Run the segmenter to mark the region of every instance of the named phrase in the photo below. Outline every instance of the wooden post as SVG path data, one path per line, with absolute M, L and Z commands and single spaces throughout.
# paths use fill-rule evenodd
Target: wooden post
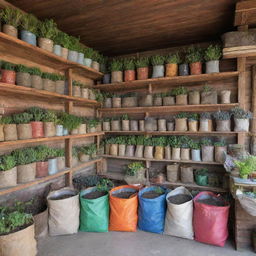
M 68 95 L 71 96 L 72 96 L 72 70 L 73 69 L 69 68 L 66 73 L 67 78 L 68 82 Z
M 72 166 L 72 139 L 65 139 L 65 156 L 66 166 L 69 168 L 73 167 Z M 66 184 L 67 186 L 71 186 L 72 184 L 72 172 L 68 172 L 66 175 Z
M 251 111 L 253 115 L 251 130 L 251 135 L 252 133 L 251 140 L 251 154 L 256 155 L 256 65 L 253 65 L 252 68 L 252 100 Z

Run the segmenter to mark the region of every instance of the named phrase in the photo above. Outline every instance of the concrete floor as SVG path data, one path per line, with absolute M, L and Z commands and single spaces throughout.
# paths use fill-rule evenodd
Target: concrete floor
M 247 255 L 245 256 L 256 255 L 252 252 L 247 250 L 243 251 L 235 251 L 234 246 L 230 241 L 227 242 L 224 248 L 203 244 L 197 242 L 165 235 L 161 235 L 139 231 L 135 233 L 127 232 L 92 233 L 84 233 L 80 232 L 75 235 L 67 236 L 49 237 L 39 240 L 38 246 L 39 252 L 38 256 L 221 256 L 226 256 Z

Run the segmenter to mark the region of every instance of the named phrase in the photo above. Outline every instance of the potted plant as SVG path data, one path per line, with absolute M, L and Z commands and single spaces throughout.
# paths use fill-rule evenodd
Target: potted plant
M 86 134 L 87 132 L 87 119 L 80 117 L 80 121 L 81 120 L 79 127 L 78 125 L 78 134 Z
M 166 131 L 167 128 L 166 123 L 166 119 L 162 118 L 159 118 L 158 121 L 157 126 L 158 124 L 158 131 L 162 132 Z
M 21 25 L 20 23 L 21 29 L 22 29 L 20 33 L 21 35 L 21 40 L 22 40 L 32 45 L 36 46 L 37 44 L 36 36 L 37 34 L 39 21 L 34 15 L 30 14 L 23 14 L 21 20 Z
M 69 114 L 67 118 L 70 122 L 68 127 L 66 126 L 67 127 L 63 126 L 66 128 L 67 128 L 71 135 L 75 135 L 79 134 L 79 127 L 82 123 L 83 122 L 82 118 L 79 117 L 74 115 Z M 95 121 L 95 128 L 97 124 Z
M 68 60 L 73 62 L 77 62 L 78 58 L 78 50 L 80 50 L 80 47 L 79 38 L 73 37 L 74 36 L 69 36 L 68 54 L 67 58 Z
M 36 152 L 34 148 L 25 148 L 21 149 L 18 149 L 12 152 L 13 155 L 16 161 L 17 169 L 17 182 L 19 183 L 23 183 L 30 182 L 34 180 L 36 176 Z
M 201 168 L 203 169 L 199 169 L 195 171 L 195 181 L 197 185 L 202 186 L 208 186 L 208 169 L 206 168 Z
M 83 162 L 88 162 L 90 159 L 90 152 L 89 145 L 85 146 L 83 146 L 79 148 L 78 149 L 78 157 L 80 162 L 85 163 Z
M 44 133 L 45 137 L 52 137 L 56 135 L 56 130 L 57 116 L 54 111 L 46 110 L 42 120 L 43 121 L 44 129 Z
M 0 158 L 0 188 L 15 186 L 17 185 L 17 172 L 16 161 L 13 155 L 9 154 L 5 154 L 7 155 L 1 155 Z
M 164 149 L 164 159 L 169 160 L 171 160 L 171 150 L 172 150 L 170 145 L 170 141 L 169 138 L 166 138 L 166 141 Z
M 44 131 L 43 124 L 42 120 L 43 120 L 45 114 L 45 110 L 38 107 L 31 107 L 26 111 L 30 114 L 32 114 L 31 126 L 32 128 L 32 136 L 33 138 L 37 138 L 44 137 Z
M 177 53 L 171 54 L 169 54 L 166 58 L 166 71 L 165 73 L 166 77 L 171 77 L 178 76 L 178 64 L 179 64 L 181 60 L 178 51 Z
M 16 9 L 8 8 L 6 8 L 1 10 L 0 15 L 1 19 L 4 23 L 3 28 L 3 33 L 18 38 L 18 31 L 17 29 L 20 24 L 22 16 L 22 12 L 20 10 Z
M 143 136 L 137 136 L 136 139 L 135 143 L 136 147 L 135 153 L 135 157 L 139 158 L 143 158 L 144 144 L 145 137 Z
M 85 84 L 81 84 L 80 87 L 81 93 L 81 97 L 87 99 L 89 99 L 89 89 Z
M 190 113 L 188 116 L 188 128 L 189 128 L 188 130 L 192 132 L 197 132 L 198 130 L 198 125 L 199 115 L 196 113 Z
M 118 117 L 113 117 L 111 120 L 111 131 L 121 131 L 121 127 L 120 120 Z
M 50 148 L 49 146 L 48 151 L 48 173 L 49 175 L 53 175 L 57 173 L 58 172 L 57 157 L 56 153 L 57 153 L 56 149 L 54 148 Z
M 99 56 L 101 56 L 100 58 L 100 62 L 99 60 L 100 64 L 100 69 L 99 71 L 104 74 L 108 73 L 108 57 L 106 57 L 102 55 Z
M 173 118 L 169 118 L 171 119 L 167 120 L 167 131 L 174 131 L 174 122 Z
M 21 86 L 30 87 L 31 87 L 31 77 L 29 72 L 30 70 L 31 69 L 23 65 L 20 64 L 15 67 L 16 71 L 16 84 Z
M 201 156 L 200 143 L 198 142 L 192 141 L 190 145 L 192 158 L 192 161 L 198 162 L 201 161 Z
M 77 81 L 73 81 L 72 84 L 72 96 L 77 97 L 81 97 L 81 83 Z
M 145 137 L 144 142 L 144 158 L 151 159 L 153 159 L 154 158 L 153 153 L 154 148 L 152 140 L 153 139 L 149 137 Z
M 202 139 L 200 145 L 201 143 L 202 155 L 202 161 L 207 162 L 213 162 L 214 160 L 214 148 L 212 140 L 208 138 L 204 138 Z
M 98 123 L 99 125 L 99 120 L 95 118 L 90 118 L 92 119 L 87 119 L 87 132 L 90 133 L 94 133 L 98 130 L 96 130 L 97 128 Z
M 116 137 L 112 137 L 107 139 L 107 144 L 111 145 L 109 147 L 109 154 L 114 156 L 118 156 L 118 148 L 117 139 Z
M 145 174 L 146 170 L 146 169 L 143 163 L 141 162 L 134 162 L 127 165 L 126 170 L 125 176 L 124 179 L 127 183 L 128 184 L 145 184 L 146 182 Z
M 234 131 L 239 132 L 248 132 L 249 130 L 249 120 L 252 119 L 252 113 L 250 111 L 246 111 L 238 107 L 236 107 L 231 110 L 232 116 L 233 114 L 235 124 Z
M 124 136 L 118 136 L 120 137 L 116 137 L 116 142 L 118 145 L 118 156 L 123 156 L 121 157 L 125 156 L 126 148 L 126 137 Z
M 83 65 L 84 65 L 84 49 L 85 47 L 83 45 L 79 44 L 78 48 L 78 52 L 77 63 Z
M 256 162 L 256 156 L 248 156 L 248 157 L 244 159 L 239 161 L 240 160 L 235 161 L 235 165 L 239 170 L 240 177 L 243 179 L 248 179 L 248 176 L 252 174 L 255 170 Z
M 65 33 L 64 33 L 61 31 L 57 29 L 56 33 L 53 39 L 54 43 L 53 48 L 53 53 L 56 55 L 61 57 L 62 55 L 62 49 L 63 41 L 63 37 Z
M 166 144 L 166 137 L 156 137 L 152 138 L 153 145 L 155 146 L 155 150 L 154 157 L 155 159 L 160 160 L 164 159 L 164 148 Z
M 16 141 L 18 139 L 17 130 L 17 126 L 14 121 L 12 117 L 13 116 L 5 116 L 1 118 L 1 123 L 4 124 L 3 130 L 4 132 L 4 140 L 7 141 Z
M 188 100 L 188 92 L 187 88 L 183 87 L 178 87 L 174 89 L 173 89 L 171 93 L 176 97 L 176 105 L 187 105 L 188 103 L 187 98 Z
M 47 19 L 42 22 L 41 21 L 38 30 L 39 28 L 39 33 L 38 46 L 41 48 L 50 52 L 53 52 L 53 44 L 54 44 L 53 40 L 57 33 L 57 26 L 55 22 L 51 19 Z
M 153 97 L 153 105 L 156 106 L 162 106 L 163 104 L 162 94 L 160 93 L 156 93 L 158 94 L 154 94 Z
M 101 70 L 100 69 L 100 62 L 102 57 L 99 53 L 99 52 L 94 50 L 93 56 L 92 59 L 92 63 L 91 67 L 97 71 Z
M 175 115 L 175 131 L 187 131 L 188 129 L 187 125 L 187 121 L 188 113 L 184 112 L 182 112 Z
M 199 131 L 202 132 L 207 132 L 212 131 L 212 114 L 208 112 L 204 112 L 200 114 L 200 126 Z
M 134 157 L 135 151 L 136 140 L 136 136 L 128 136 L 126 139 L 126 147 L 125 156 L 130 157 Z
M 64 95 L 65 93 L 65 76 L 57 74 L 55 74 L 55 91 L 56 93 Z
M 179 64 L 179 76 L 188 76 L 189 74 L 189 68 L 188 61 L 186 57 L 187 52 L 184 49 L 182 52 L 181 50 L 180 56 L 181 60 L 181 64 Z
M 56 91 L 55 80 L 54 82 L 55 77 L 54 74 L 49 73 L 45 72 L 43 73 L 42 73 L 43 89 L 50 92 L 54 92 Z
M 141 119 L 143 120 L 139 120 L 139 131 L 145 131 L 145 120 Z
M 203 91 L 201 93 L 201 104 L 217 104 L 218 102 L 217 91 L 210 87 L 211 86 L 206 85 L 203 87 Z
M 11 63 L 2 61 L 1 68 L 1 82 L 11 84 L 15 84 L 16 78 L 15 65 Z
M 117 59 L 113 59 L 110 65 L 111 73 L 111 83 L 116 83 L 123 82 L 123 64 L 121 60 Z
M 112 97 L 112 107 L 115 108 L 121 108 L 121 96 L 116 94 L 115 93 Z
M 136 58 L 135 63 L 137 74 L 137 80 L 144 80 L 148 79 L 149 75 L 149 58 L 147 57 L 141 57 L 137 59 Z
M 163 106 L 168 106 L 175 105 L 175 97 L 171 95 L 173 94 L 171 92 L 167 92 L 165 93 L 161 93 L 161 94 L 163 101 Z
M 181 146 L 181 142 L 180 137 L 176 136 L 170 136 L 168 139 L 168 144 L 171 146 L 172 150 L 172 160 L 180 160 Z
M 103 131 L 110 131 L 111 130 L 110 126 L 111 128 L 110 124 L 111 118 L 106 118 L 108 117 L 104 118 L 103 119 Z
M 49 151 L 47 146 L 42 145 L 35 147 L 36 157 L 36 177 L 39 178 L 44 177 L 48 175 L 48 163 Z
M 130 81 L 134 81 L 135 79 L 135 62 L 134 58 L 126 58 L 123 60 L 124 76 L 124 81 L 126 82 Z
M 188 48 L 187 56 L 186 57 L 190 66 L 190 74 L 193 75 L 197 75 L 202 74 L 202 62 L 203 58 L 202 53 L 202 49 L 198 47 L 193 47 L 195 46 Z
M 60 170 L 64 170 L 66 165 L 65 164 L 65 150 L 61 148 L 56 149 L 58 148 L 55 149 L 55 154 L 57 161 L 57 168 L 60 172 Z
M 95 94 L 97 90 L 91 89 L 89 89 L 89 99 L 92 100 L 96 100 L 96 94 Z
M 151 57 L 151 63 L 153 67 L 152 79 L 153 78 L 157 78 L 164 77 L 164 67 L 165 57 L 160 55 L 156 55 Z
M 92 48 L 86 47 L 88 48 L 84 48 L 84 65 L 88 67 L 91 67 L 92 63 L 92 59 L 94 55 L 94 50 Z
M 206 62 L 206 72 L 207 74 L 214 73 L 218 73 L 219 71 L 219 59 L 221 58 L 222 54 L 222 49 L 220 45 L 209 45 L 207 49 L 206 49 L 204 54 L 204 58 Z
M 230 120 L 231 116 L 230 112 L 226 111 L 218 111 L 213 113 L 213 117 L 215 118 L 216 122 L 216 131 L 226 132 L 231 130 L 231 124 Z
M 148 107 L 153 106 L 153 95 L 151 94 L 142 94 L 144 95 L 140 95 L 139 98 L 139 106 L 142 107 Z
M 227 104 L 231 103 L 231 90 L 221 90 L 220 93 L 220 103 L 223 104 Z
M 55 35 L 55 39 L 54 41 L 56 45 L 60 44 L 62 46 L 61 49 L 61 54 L 60 56 L 65 59 L 69 58 L 68 57 L 68 49 L 70 45 L 70 36 L 67 34 L 61 31 L 57 30 L 57 34 Z M 55 53 L 56 55 L 56 51 L 55 49 Z
M 122 98 L 122 107 L 127 108 L 133 107 L 137 107 L 138 105 L 138 103 L 137 94 L 135 93 L 130 92 L 132 93 L 127 93 L 121 96 Z
M 128 114 L 124 114 L 124 116 L 123 114 L 121 118 L 122 122 L 122 131 L 129 131 L 130 129 L 130 122 Z
M 181 160 L 190 160 L 190 146 L 193 141 L 192 140 L 192 139 L 187 136 L 182 136 L 180 137 L 181 149 Z
M 192 105 L 199 105 L 200 103 L 200 92 L 196 90 L 191 90 L 193 91 L 189 91 L 188 96 L 189 94 L 189 104 Z
M 32 129 L 30 121 L 32 120 L 32 114 L 31 114 L 24 112 L 25 113 L 15 114 L 13 116 L 13 121 L 16 123 L 17 127 L 17 131 L 18 139 L 22 140 L 25 139 L 31 139 L 32 137 Z
M 227 151 L 227 146 L 225 141 L 223 140 L 221 140 L 214 143 L 215 152 L 214 153 L 215 157 L 215 161 L 221 163 L 223 163 L 224 162 Z
M 36 89 L 41 90 L 43 89 L 43 81 L 41 75 L 42 77 L 42 73 L 40 69 L 36 67 L 32 67 L 34 68 L 29 68 L 29 70 L 28 71 L 31 77 L 31 87 Z

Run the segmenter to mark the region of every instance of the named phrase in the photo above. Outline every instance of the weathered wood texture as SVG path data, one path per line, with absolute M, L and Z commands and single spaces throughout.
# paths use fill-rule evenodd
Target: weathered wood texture
M 235 26 L 250 25 L 255 25 L 256 23 L 256 2 L 253 0 L 249 0 L 247 1 L 241 1 L 236 4 L 235 18 L 234 23 Z

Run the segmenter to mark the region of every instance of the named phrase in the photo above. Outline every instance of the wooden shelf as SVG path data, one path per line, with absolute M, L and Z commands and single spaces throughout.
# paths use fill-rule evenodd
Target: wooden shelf
M 24 97 L 34 97 L 38 98 L 42 100 L 52 101 L 56 102 L 56 101 L 64 103 L 65 102 L 71 101 L 75 103 L 77 105 L 90 106 L 94 106 L 96 107 L 101 105 L 100 103 L 95 100 L 93 100 L 77 97 L 59 94 L 54 92 L 50 92 L 45 90 L 40 90 L 33 88 L 15 85 L 3 83 L 0 82 L 0 93 L 8 96 L 9 95 L 14 95 L 18 96 L 21 95 L 21 96 L 24 101 Z
M 58 141 L 68 139 L 76 139 L 89 137 L 98 136 L 104 135 L 104 132 L 98 132 L 94 133 L 90 133 L 75 135 L 59 136 L 40 138 L 35 138 L 23 140 L 9 141 L 0 142 L 0 148 L 2 147 L 6 147 L 11 146 L 24 144 L 33 143 L 38 143 L 52 141 Z
M 50 175 L 42 178 L 38 178 L 31 182 L 26 183 L 22 184 L 18 184 L 17 186 L 3 189 L 0 190 L 0 196 L 17 191 L 33 186 L 47 181 L 52 180 L 68 173 L 72 173 L 76 171 L 86 167 L 97 163 L 98 162 L 102 161 L 102 159 L 100 158 L 98 158 L 85 163 L 83 163 L 75 167 L 69 168 L 59 172 L 53 175 Z
M 185 111 L 188 112 L 202 112 L 224 110 L 228 110 L 239 105 L 239 103 L 231 103 L 229 104 L 210 104 L 190 105 L 182 105 L 162 106 L 143 107 L 123 108 L 102 108 L 98 110 L 102 112 L 102 113 L 111 114 L 116 114 L 137 113 L 147 113 L 145 112 L 151 113 L 155 113 L 159 114 L 166 113 L 172 113 Z
M 0 54 L 12 53 L 17 57 L 26 59 L 36 63 L 44 65 L 60 71 L 65 71 L 70 68 L 73 70 L 73 74 L 81 75 L 91 79 L 96 80 L 100 79 L 103 75 L 102 73 L 97 71 L 93 69 L 77 63 L 69 61 L 50 52 L 40 48 L 27 43 L 21 40 L 0 32 Z
M 101 157 L 106 158 L 118 159 L 129 160 L 140 161 L 157 162 L 171 162 L 182 163 L 197 164 L 214 165 L 223 165 L 222 163 L 214 162 L 202 162 L 204 161 L 197 162 L 190 160 L 168 160 L 164 159 L 162 160 L 150 159 L 144 158 L 130 157 L 126 157 L 107 155 L 103 154 L 105 155 L 101 155 Z
M 256 55 L 256 46 L 254 45 L 250 45 L 252 46 L 241 46 L 225 48 L 223 50 L 223 58 L 226 59 L 231 58 L 248 57 L 255 57 Z
M 102 84 L 94 86 L 94 88 L 100 89 L 106 91 L 122 91 L 140 89 L 146 89 L 150 83 L 152 87 L 156 86 L 157 88 L 162 87 L 169 87 L 179 85 L 189 84 L 196 83 L 203 83 L 212 81 L 216 81 L 228 79 L 238 77 L 239 72 L 237 71 L 233 71 L 231 72 L 224 72 L 209 74 L 193 75 L 185 76 L 167 77 L 159 78 L 155 78 L 144 80 L 138 80 L 127 82 L 116 83 L 106 84 Z

